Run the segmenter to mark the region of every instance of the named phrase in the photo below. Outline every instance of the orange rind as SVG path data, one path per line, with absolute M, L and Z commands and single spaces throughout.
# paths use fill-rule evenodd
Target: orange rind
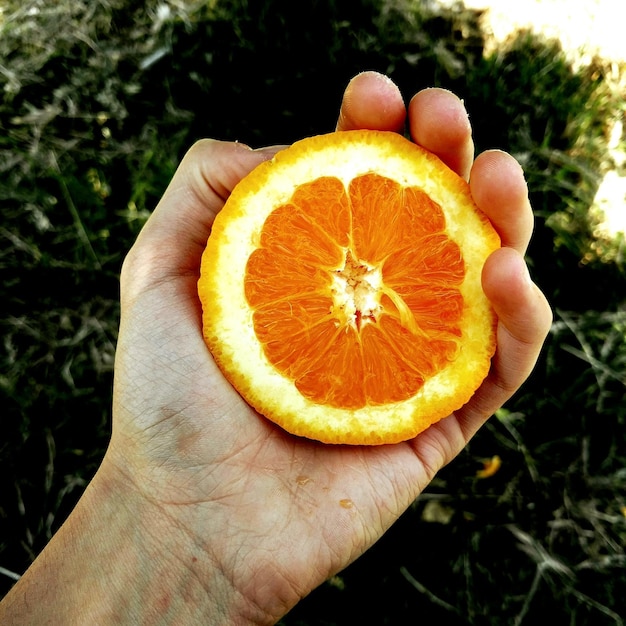
M 488 256 L 500 246 L 500 239 L 485 215 L 474 204 L 467 183 L 432 154 L 395 133 L 365 130 L 338 132 L 312 137 L 293 144 L 255 169 L 238 184 L 216 218 L 202 260 L 198 291 L 203 310 L 203 331 L 206 344 L 225 377 L 254 409 L 288 432 L 327 443 L 374 445 L 408 440 L 465 404 L 487 375 L 495 348 L 496 316 L 481 287 L 481 271 Z

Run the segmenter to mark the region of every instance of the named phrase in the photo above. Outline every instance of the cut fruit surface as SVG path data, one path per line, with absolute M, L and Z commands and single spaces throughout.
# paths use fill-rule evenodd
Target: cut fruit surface
M 393 443 L 408 439 L 465 404 L 487 374 L 495 347 L 495 316 L 481 288 L 481 271 L 486 259 L 500 244 L 499 236 L 471 199 L 468 185 L 434 156 L 397 134 L 377 131 L 342 131 L 301 140 L 254 170 L 237 185 L 214 223 L 203 257 L 198 289 L 203 308 L 203 330 L 206 343 L 225 376 L 252 407 L 289 432 L 329 443 L 368 444 Z

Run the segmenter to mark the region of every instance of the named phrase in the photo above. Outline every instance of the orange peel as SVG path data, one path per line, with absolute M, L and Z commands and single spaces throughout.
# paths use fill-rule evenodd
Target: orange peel
M 468 184 L 434 155 L 391 131 L 340 131 L 298 141 L 252 171 L 235 188 L 214 223 L 202 259 L 198 290 L 203 310 L 203 332 L 206 344 L 224 375 L 254 409 L 290 433 L 329 443 L 373 445 L 408 440 L 466 403 L 487 375 L 496 342 L 496 316 L 481 287 L 481 273 L 486 258 L 501 245 L 496 231 L 471 198 Z

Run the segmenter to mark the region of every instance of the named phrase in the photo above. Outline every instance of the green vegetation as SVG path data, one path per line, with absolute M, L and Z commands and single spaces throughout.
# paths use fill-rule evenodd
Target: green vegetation
M 534 275 L 555 307 L 555 323 L 539 365 L 530 380 L 371 551 L 304 601 L 283 622 L 286 626 L 426 623 L 490 625 L 539 623 L 604 626 L 626 622 L 626 305 L 624 239 L 597 241 L 589 209 L 602 175 L 611 164 L 606 141 L 610 123 L 626 116 L 623 92 L 601 62 L 575 69 L 556 44 L 524 33 L 487 58 L 477 15 L 460 7 L 437 16 L 407 0 L 267 0 L 255 3 L 244 0 L 5 0 L 0 17 L 0 266 L 2 273 L 0 406 L 0 593 L 4 593 L 61 524 L 97 467 L 108 439 L 113 360 L 118 322 L 118 272 L 124 256 L 188 146 L 203 135 L 258 145 L 284 143 L 333 128 L 343 88 L 353 74 L 368 68 L 389 73 L 407 97 L 423 86 L 448 86 L 466 100 L 479 150 L 496 147 L 512 152 L 525 166 L 538 225 L 528 258 Z M 483 460 L 498 455 L 502 468 L 490 478 L 477 478 Z

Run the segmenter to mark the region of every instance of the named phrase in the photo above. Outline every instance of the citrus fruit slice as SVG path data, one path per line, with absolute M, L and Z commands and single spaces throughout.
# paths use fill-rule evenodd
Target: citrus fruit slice
M 471 199 L 468 185 L 437 158 L 396 133 L 363 130 L 329 133 L 297 142 L 251 172 L 237 185 L 214 223 L 203 257 L 198 289 L 203 308 L 203 332 L 206 343 L 225 376 L 252 407 L 290 433 L 329 443 L 364 444 L 394 443 L 411 438 L 467 402 L 487 374 L 495 347 L 495 315 L 481 288 L 481 270 L 488 255 L 501 244 L 498 235 Z

